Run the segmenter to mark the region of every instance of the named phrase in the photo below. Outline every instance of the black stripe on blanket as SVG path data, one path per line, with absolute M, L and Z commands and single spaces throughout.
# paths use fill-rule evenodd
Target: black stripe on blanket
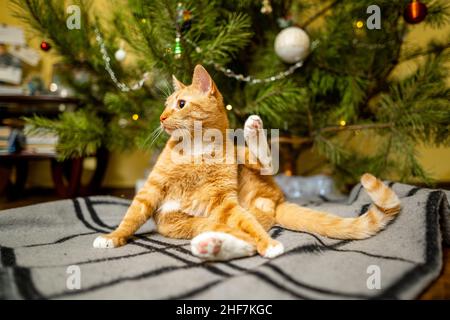
M 363 294 L 352 294 L 331 290 L 316 287 L 305 283 L 293 278 L 289 274 L 285 272 L 280 268 L 269 262 L 263 266 L 270 269 L 279 275 L 289 283 L 291 283 L 298 287 L 308 289 L 315 292 L 327 295 L 344 297 L 349 298 L 356 299 L 354 298 L 363 299 L 367 299 L 371 297 Z
M 47 299 L 64 298 L 75 295 L 86 293 L 101 289 L 107 288 L 124 282 L 131 281 L 135 281 L 147 279 L 158 276 L 168 273 L 180 270 L 192 269 L 201 266 L 193 264 L 192 265 L 174 266 L 169 266 L 163 267 L 134 276 L 128 276 L 115 279 L 107 282 L 101 283 L 77 290 L 71 291 L 66 291 L 48 296 Z
M 29 268 L 15 267 L 14 270 L 14 278 L 19 292 L 24 299 L 31 300 L 45 299 L 45 297 L 38 291 L 33 282 L 31 272 Z
M 5 247 L 1 246 L 0 249 L 0 256 L 2 267 L 2 271 L 0 274 L 1 278 L 5 277 L 11 279 L 2 279 L 2 281 L 9 281 L 0 287 L 0 297 L 7 299 L 15 299 L 18 297 L 8 295 L 15 291 L 19 292 L 22 298 L 27 299 L 44 299 L 43 295 L 37 290 L 32 280 L 31 272 L 29 268 L 17 267 L 15 252 L 13 248 Z M 16 290 L 7 289 L 6 286 L 15 286 Z M 8 272 L 12 269 L 12 273 Z
M 74 235 L 67 236 L 59 239 L 52 242 L 40 243 L 28 245 L 22 246 L 25 248 L 37 247 L 42 246 L 46 246 L 58 244 L 63 243 L 67 241 L 81 236 L 88 235 L 96 234 L 98 232 L 87 232 L 83 233 L 79 233 Z
M 3 247 L 0 247 L 0 260 L 3 267 L 11 267 L 16 266 L 16 259 L 15 255 L 14 250 L 13 248 L 5 247 L 1 246 Z

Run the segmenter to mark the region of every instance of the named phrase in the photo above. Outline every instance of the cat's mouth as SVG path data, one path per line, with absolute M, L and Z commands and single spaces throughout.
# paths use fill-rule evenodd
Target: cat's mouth
M 175 134 L 184 135 L 186 135 L 188 131 L 189 133 L 189 129 L 186 128 L 181 126 L 178 124 L 174 124 L 162 123 L 162 121 L 160 125 L 162 130 L 164 130 L 167 134 L 171 135 Z
M 161 125 L 161 127 L 166 133 L 170 134 L 173 132 L 171 131 L 173 130 L 169 129 L 163 125 Z
M 170 127 L 170 126 L 165 125 L 162 123 L 161 122 L 161 127 L 167 134 L 171 135 L 175 129 Z

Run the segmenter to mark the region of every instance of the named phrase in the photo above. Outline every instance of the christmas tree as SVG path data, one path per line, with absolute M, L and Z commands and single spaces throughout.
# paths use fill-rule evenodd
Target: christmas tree
M 383 178 L 390 177 L 400 180 L 416 178 L 429 182 L 428 176 L 418 162 L 415 148 L 418 143 L 449 147 L 450 113 L 450 91 L 445 82 L 448 75 L 449 36 L 444 43 L 431 42 L 426 49 L 405 43 L 405 37 L 415 23 L 422 23 L 434 28 L 442 28 L 449 23 L 449 4 L 445 1 L 376 0 L 308 1 L 273 0 L 253 1 L 198 0 L 194 1 L 152 0 L 108 1 L 104 5 L 113 14 L 106 18 L 87 1 L 72 1 L 79 9 L 80 28 L 68 29 L 68 18 L 72 18 L 64 0 L 16 0 L 17 15 L 28 23 L 37 36 L 47 40 L 67 65 L 83 70 L 91 76 L 81 84 L 70 77 L 66 79 L 84 102 L 83 108 L 71 113 L 63 113 L 56 121 L 38 117 L 27 119 L 33 126 L 54 131 L 60 136 L 59 152 L 62 158 L 93 154 L 99 148 L 126 150 L 134 147 L 161 148 L 165 139 L 155 134 L 165 97 L 171 92 L 171 75 L 188 84 L 195 64 L 202 64 L 209 70 L 224 97 L 232 127 L 241 127 L 248 115 L 257 114 L 263 118 L 266 128 L 279 128 L 283 173 L 295 172 L 295 160 L 304 152 L 313 149 L 330 168 L 339 181 L 352 184 L 364 172 L 370 172 Z M 416 71 L 404 77 L 395 77 L 391 74 L 398 64 L 422 56 Z

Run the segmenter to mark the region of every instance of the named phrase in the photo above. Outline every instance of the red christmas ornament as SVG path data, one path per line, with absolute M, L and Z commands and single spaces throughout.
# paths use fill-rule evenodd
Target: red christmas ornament
M 420 0 L 414 0 L 406 6 L 404 13 L 404 17 L 405 21 L 411 24 L 416 24 L 422 22 L 425 18 L 428 12 L 427 11 L 427 6 L 419 1 Z
M 51 45 L 47 42 L 46 41 L 42 41 L 40 45 L 40 48 L 44 51 L 46 52 L 50 50 L 51 49 Z

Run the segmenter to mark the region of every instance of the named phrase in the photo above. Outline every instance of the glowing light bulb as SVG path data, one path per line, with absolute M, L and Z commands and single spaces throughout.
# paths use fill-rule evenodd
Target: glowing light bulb
M 363 28 L 364 26 L 364 22 L 360 20 L 359 19 L 356 23 L 356 27 L 359 29 Z
M 226 107 L 226 109 L 230 111 L 230 109 L 231 111 L 233 107 L 232 106 L 232 105 L 228 104 Z
M 126 52 L 123 48 L 121 48 L 115 52 L 115 56 L 116 60 L 121 61 L 123 61 L 126 57 L 127 53 Z
M 339 122 L 340 126 L 345 126 L 346 125 L 346 121 L 344 120 L 342 120 Z
M 52 92 L 56 92 L 58 89 L 58 85 L 55 83 L 51 83 L 49 87 L 49 90 Z

